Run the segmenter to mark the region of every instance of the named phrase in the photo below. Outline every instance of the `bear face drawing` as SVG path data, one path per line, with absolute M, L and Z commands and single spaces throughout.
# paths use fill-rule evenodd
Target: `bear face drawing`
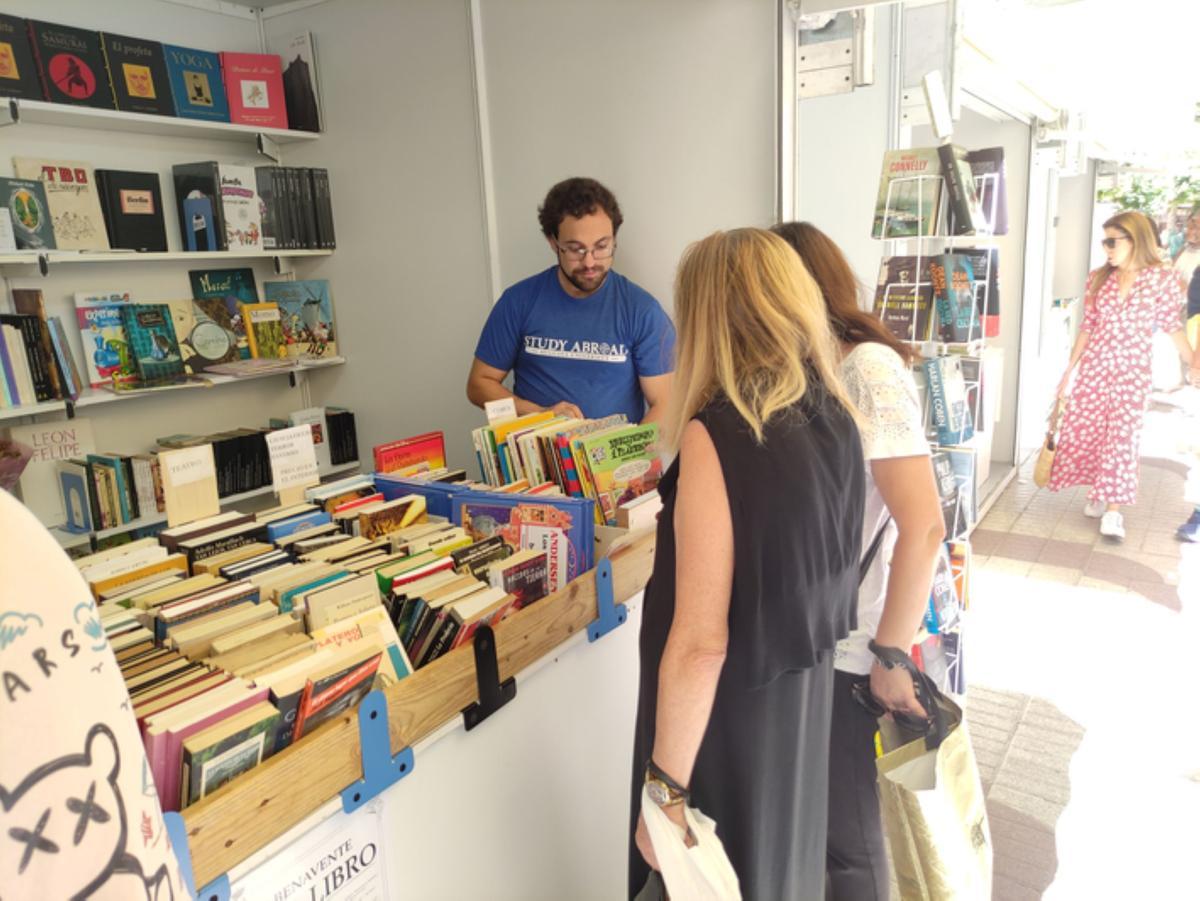
M 83 753 L 64 756 L 41 765 L 14 787 L 0 785 L 0 886 L 17 897 L 37 897 L 39 885 L 55 885 L 71 898 L 88 897 L 109 878 L 118 867 L 125 852 L 127 824 L 117 780 L 120 769 L 120 754 L 114 735 L 105 724 L 95 724 L 88 733 Z

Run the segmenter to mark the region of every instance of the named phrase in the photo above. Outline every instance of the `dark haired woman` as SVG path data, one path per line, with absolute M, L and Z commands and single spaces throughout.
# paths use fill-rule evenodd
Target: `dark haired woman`
M 1057 450 L 1048 488 L 1053 491 L 1080 485 L 1090 485 L 1085 515 L 1100 519 L 1099 533 L 1118 542 L 1126 536 L 1120 506 L 1135 503 L 1138 484 L 1139 442 L 1152 381 L 1151 344 L 1154 331 L 1163 330 L 1173 339 L 1184 362 L 1191 364 L 1190 381 L 1200 376 L 1200 358 L 1194 358 L 1183 327 L 1184 296 L 1177 272 L 1160 261 L 1152 222 L 1141 212 L 1125 211 L 1104 222 L 1106 264 L 1090 274 L 1086 290 L 1083 322 L 1058 390 L 1058 396 L 1071 395 L 1060 428 Z M 1080 370 L 1071 383 L 1077 364 Z
M 857 629 L 837 645 L 829 775 L 829 820 L 826 846 L 828 898 L 860 901 L 888 898 L 889 881 L 876 786 L 874 734 L 876 719 L 854 701 L 855 684 L 866 683 L 877 700 L 888 710 L 923 716 L 910 678 L 903 669 L 886 669 L 873 655 L 868 643 L 909 651 L 926 608 L 934 566 L 945 531 L 917 390 L 908 368 L 911 352 L 877 318 L 858 307 L 859 286 L 839 246 L 813 225 L 795 221 L 772 229 L 795 249 L 819 286 L 842 355 L 840 371 L 848 393 L 860 412 L 859 426 L 867 472 L 866 506 L 862 538 L 863 556 L 882 533 L 874 558 L 859 588 Z

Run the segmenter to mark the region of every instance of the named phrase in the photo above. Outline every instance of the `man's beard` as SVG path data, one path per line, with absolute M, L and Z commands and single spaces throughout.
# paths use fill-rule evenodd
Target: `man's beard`
M 583 282 L 577 277 L 568 272 L 560 261 L 560 270 L 565 278 L 575 287 L 580 291 L 584 293 L 591 293 L 601 288 L 609 270 L 605 270 L 594 286 L 590 286 Z

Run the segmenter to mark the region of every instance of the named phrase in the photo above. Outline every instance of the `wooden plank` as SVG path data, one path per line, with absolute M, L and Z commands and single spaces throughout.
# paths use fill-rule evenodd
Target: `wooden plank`
M 204 886 L 294 826 L 347 786 L 362 777 L 360 740 L 356 711 L 350 711 L 183 812 L 197 886 Z M 477 697 L 473 652 L 464 646 L 395 684 L 387 692 L 392 753 L 416 743 L 455 717 Z M 513 676 L 549 653 L 596 618 L 596 598 L 593 572 L 586 573 L 561 590 L 504 621 L 495 629 L 501 680 Z M 631 598 L 644 587 L 652 568 L 655 546 L 654 532 L 645 532 L 612 554 L 614 599 Z

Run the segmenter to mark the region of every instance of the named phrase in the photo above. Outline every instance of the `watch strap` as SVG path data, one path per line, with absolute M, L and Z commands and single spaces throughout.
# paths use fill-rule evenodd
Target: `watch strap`
M 646 778 L 655 780 L 664 784 L 673 795 L 685 800 L 690 799 L 690 792 L 666 773 L 650 758 L 647 762 L 646 767 Z

